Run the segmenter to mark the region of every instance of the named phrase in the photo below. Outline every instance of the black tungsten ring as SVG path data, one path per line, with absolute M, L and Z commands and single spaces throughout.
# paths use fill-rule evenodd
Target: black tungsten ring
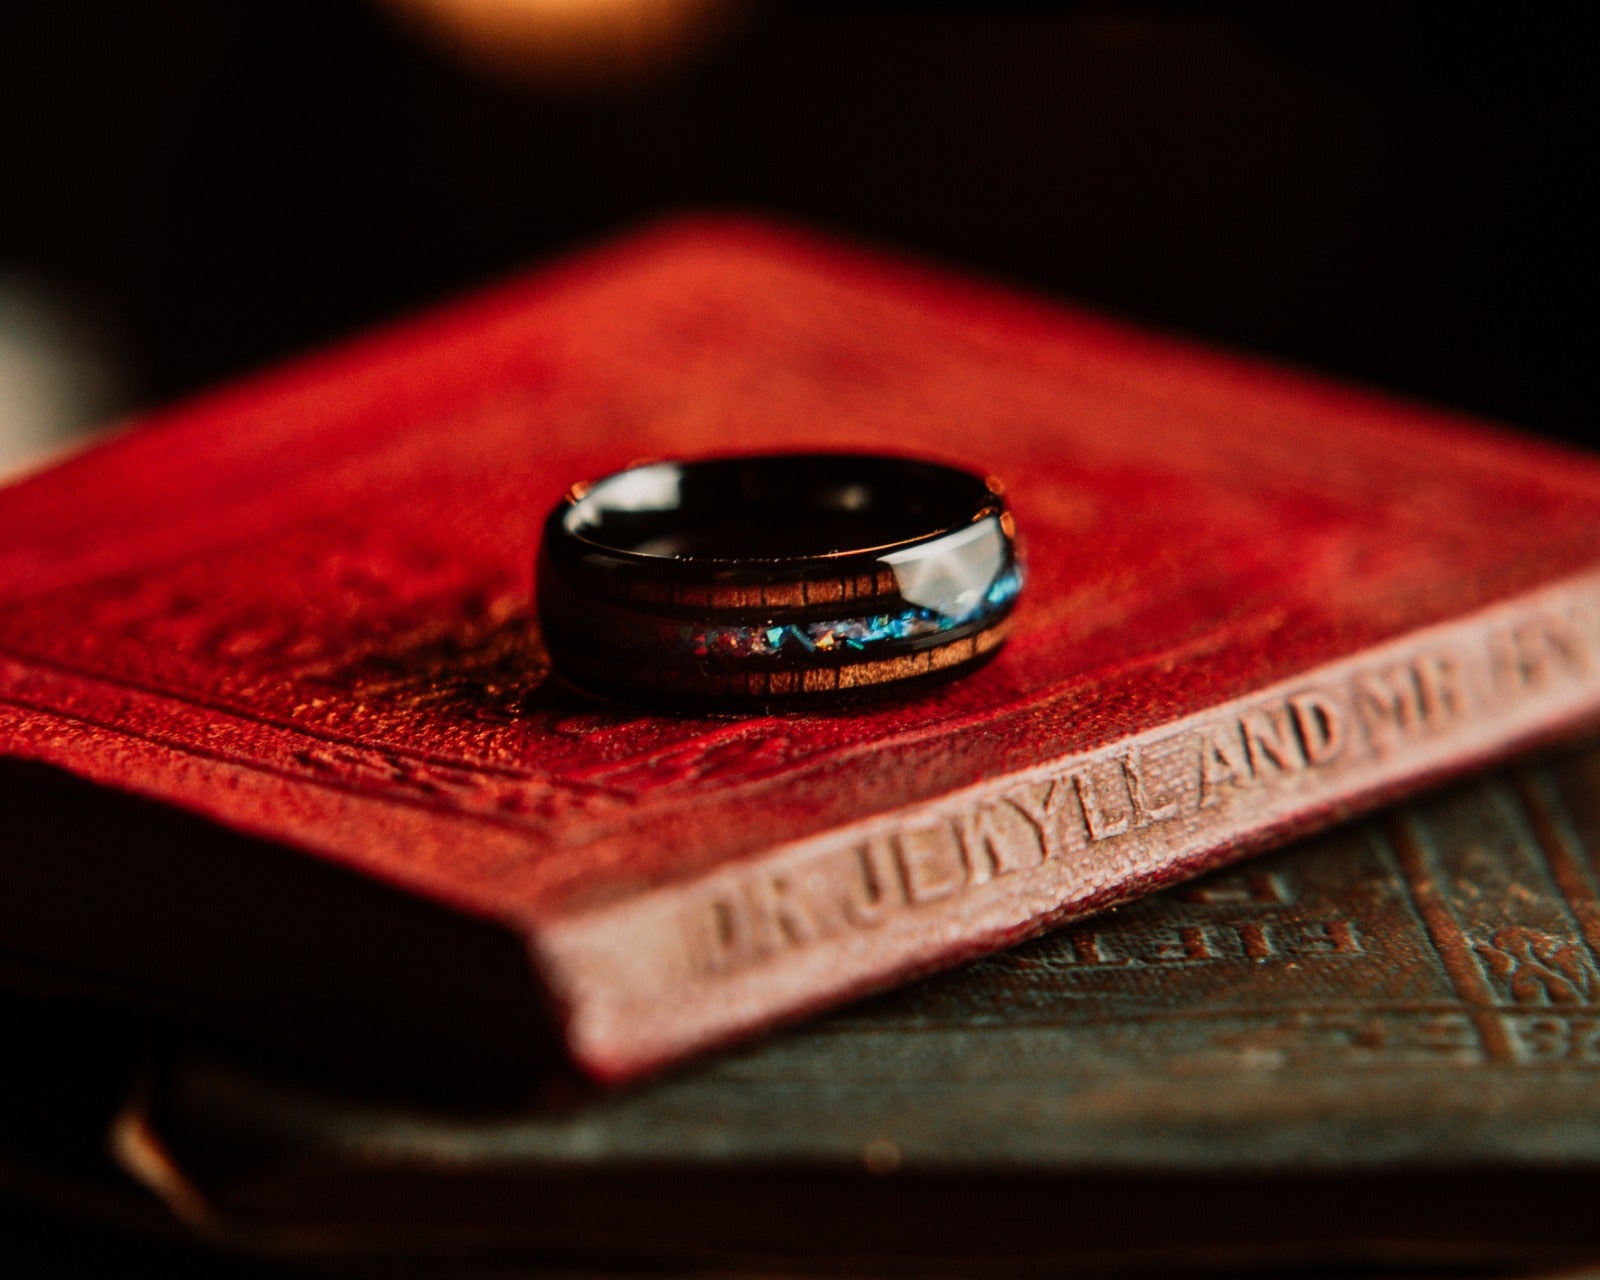
M 744 710 L 815 705 L 860 691 L 966 670 L 999 646 L 1021 584 L 1012 522 L 998 482 L 952 467 L 891 457 L 839 454 L 733 457 L 643 464 L 570 490 L 545 522 L 538 565 L 537 606 L 544 640 L 554 668 L 579 686 L 616 698 L 690 710 Z

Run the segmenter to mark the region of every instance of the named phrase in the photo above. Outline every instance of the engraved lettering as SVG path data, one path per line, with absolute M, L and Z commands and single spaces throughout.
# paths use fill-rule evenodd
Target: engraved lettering
M 1105 965 L 1113 962 L 1104 953 L 1101 947 L 1099 935 L 1091 931 L 1073 931 L 1068 936 L 1077 963 L 1088 965 Z
M 1270 765 L 1283 772 L 1295 772 L 1305 768 L 1306 761 L 1287 705 L 1254 709 L 1241 717 L 1241 725 L 1252 770 L 1258 779 L 1264 775 L 1264 766 Z
M 1273 872 L 1252 869 L 1219 877 L 1211 877 L 1182 891 L 1181 895 L 1186 901 L 1209 905 L 1288 905 L 1292 900 L 1280 876 Z
M 1134 747 L 1120 759 L 1124 782 L 1130 800 L 1132 825 L 1143 826 L 1168 820 L 1176 816 L 1179 810 L 1179 801 L 1175 796 L 1164 799 L 1153 797 L 1147 784 L 1140 748 Z
M 1006 801 L 1018 810 L 1033 826 L 1046 859 L 1053 858 L 1067 847 L 1067 834 L 1065 816 L 1069 803 L 1077 802 L 1077 790 L 1067 780 L 1058 778 L 1020 788 L 1005 797 Z M 1088 834 L 1085 818 L 1084 835 Z M 1083 813 L 1080 804 L 1077 812 Z
M 718 892 L 707 899 L 688 929 L 691 959 L 708 972 L 721 972 L 750 964 L 786 947 L 807 945 L 823 933 L 801 890 L 784 874 L 763 874 L 749 879 L 737 888 Z
M 730 898 L 717 898 L 710 904 L 713 942 L 722 954 L 732 954 L 749 938 L 743 914 Z
M 1582 614 L 1575 612 L 1567 616 L 1546 615 L 1527 620 L 1493 633 L 1489 641 L 1492 676 L 1497 687 L 1504 693 L 1541 690 L 1561 676 L 1587 676 L 1592 670 L 1592 656 L 1584 635 Z
M 1453 720 L 1465 712 L 1464 675 L 1460 659 L 1448 652 L 1440 652 L 1422 656 L 1412 665 L 1418 687 L 1424 720 L 1437 725 Z
M 1237 724 L 1230 722 L 1224 726 L 1216 726 L 1200 733 L 1200 807 L 1208 807 L 1220 801 L 1225 786 L 1238 787 L 1249 784 L 1254 778 Z
M 963 884 L 966 870 L 959 843 L 948 825 L 917 828 L 899 834 L 896 838 L 899 867 L 907 901 L 916 904 L 928 902 L 954 894 Z
M 1541 629 L 1544 648 L 1554 662 L 1571 675 L 1587 675 L 1590 669 L 1590 657 L 1581 632 L 1571 619 L 1556 614 L 1544 618 Z
M 1548 1014 L 1544 1015 L 1511 1015 L 1502 1018 L 1502 1023 L 1509 1032 L 1514 1053 L 1522 1061 L 1547 1062 L 1600 1063 L 1600 1018 Z
M 997 780 L 956 801 L 907 811 L 901 829 L 869 837 L 816 836 L 782 852 L 782 870 L 750 868 L 732 882 L 725 870 L 687 906 L 680 923 L 696 970 L 718 974 L 819 943 L 841 931 L 889 925 L 898 912 L 926 906 L 952 920 L 965 893 L 988 893 L 990 904 L 1023 920 L 1041 902 L 1075 903 L 1081 868 L 1116 886 L 1181 849 L 1207 850 L 1297 813 L 1296 790 L 1336 805 L 1374 783 L 1403 782 L 1415 771 L 1403 753 L 1418 743 L 1417 768 L 1438 758 L 1425 739 L 1456 730 L 1470 716 L 1482 717 L 1471 742 L 1545 723 L 1561 682 L 1600 674 L 1600 592 L 1590 589 L 1552 609 L 1546 592 L 1493 628 L 1481 619 L 1438 631 L 1425 648 L 1412 640 L 1381 646 L 1362 663 L 1344 663 L 1175 727 L 1057 763 L 1051 775 Z M 1343 919 L 1304 920 L 1270 911 L 1293 902 L 1292 884 L 1270 871 L 1244 870 L 1182 890 L 1183 900 L 1218 912 L 1205 921 L 1120 939 L 1090 932 L 1073 933 L 1050 963 L 1125 968 L 1143 965 L 1293 961 L 1358 956 L 1367 944 L 1358 923 Z M 1473 934 L 1471 952 L 1500 1001 L 1560 1011 L 1600 1002 L 1600 966 L 1579 943 L 1509 923 Z M 301 753 L 303 764 L 391 788 L 407 787 L 458 803 L 469 783 L 484 791 L 480 771 L 452 771 L 387 754 L 347 758 L 320 744 Z M 1553 1053 L 1557 1028 L 1572 1052 L 1571 1024 L 1524 1022 L 1522 1053 Z M 1075 868 L 1068 852 L 1102 840 L 1118 842 Z M 1600 690 L 1584 689 L 1567 699 L 1574 713 L 1600 704 Z M 750 746 L 741 738 L 729 755 L 747 764 Z M 576 719 L 561 731 L 585 737 L 590 723 Z M 493 787 L 473 804 L 502 803 Z M 662 752 L 648 757 L 652 771 L 671 759 Z M 1163 822 L 1180 828 L 1174 835 L 1152 829 Z M 1518 705 L 1523 690 L 1542 697 Z
M 996 877 L 1006 875 L 1044 860 L 1045 852 L 1033 826 L 1016 807 L 1007 804 L 981 807 L 958 816 L 957 829 L 967 873 L 967 883 L 974 886 L 983 884 Z
M 1314 767 L 1332 762 L 1342 754 L 1346 741 L 1344 714 L 1340 706 L 1329 695 L 1314 691 L 1292 696 L 1289 701 L 1305 760 Z
M 1363 949 L 1352 922 L 1340 919 L 1305 926 L 1296 938 L 1291 949 L 1298 953 L 1325 955 L 1347 955 L 1362 954 Z
M 713 894 L 690 913 L 685 929 L 691 960 L 698 967 L 710 972 L 721 972 L 749 962 L 753 951 L 753 932 L 743 899 L 736 890 L 731 889 Z
M 1124 799 L 1127 807 L 1119 814 L 1108 813 L 1102 806 L 1102 789 L 1095 779 L 1090 768 L 1072 774 L 1090 838 L 1094 840 L 1102 840 L 1128 832 L 1131 828 L 1133 817 L 1132 800 L 1124 790 Z
M 1481 1043 L 1469 1019 L 1462 1014 L 1438 1014 L 1398 1023 L 1406 1034 L 1397 1048 L 1423 1056 L 1453 1058 L 1467 1062 L 1479 1061 L 1482 1056 Z
M 1408 738 L 1419 732 L 1425 724 L 1424 709 L 1413 669 L 1405 664 L 1380 672 L 1366 672 L 1356 678 L 1355 687 L 1357 709 L 1371 739 L 1377 743 L 1392 738 Z
M 874 925 L 881 921 L 892 906 L 898 905 L 898 889 L 901 882 L 897 871 L 895 853 L 889 837 L 876 837 L 857 847 L 855 853 L 854 891 L 846 896 L 844 908 L 846 916 L 853 923 L 864 926 Z
M 818 925 L 809 910 L 803 895 L 786 874 L 774 873 L 755 877 L 749 884 L 753 911 L 767 947 L 774 949 L 785 944 L 803 945 L 812 941 L 819 935 Z
M 1556 1017 L 1540 1017 L 1524 1019 L 1505 1019 L 1507 1026 L 1512 1031 L 1513 1041 L 1519 1057 L 1531 1060 L 1559 1061 L 1567 1058 L 1570 1052 L 1570 1033 L 1566 1020 Z
M 1491 664 L 1496 686 L 1504 692 L 1516 692 L 1542 687 L 1548 674 L 1546 656 L 1537 641 L 1539 633 L 1536 623 L 1527 623 L 1492 634 L 1490 640 Z
M 1213 960 L 1218 958 L 1212 947 L 1211 931 L 1205 926 L 1185 926 L 1165 931 L 1157 937 L 1151 959 L 1157 963 L 1197 962 Z

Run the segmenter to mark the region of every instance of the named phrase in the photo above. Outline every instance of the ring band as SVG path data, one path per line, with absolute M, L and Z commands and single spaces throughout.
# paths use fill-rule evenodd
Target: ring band
M 841 454 L 798 454 L 649 463 L 571 488 L 544 523 L 537 577 L 538 619 L 553 666 L 574 683 L 608 696 L 688 710 L 761 710 L 815 705 L 863 690 L 964 671 L 990 655 L 1001 643 L 1021 582 L 1012 522 L 999 482 L 948 466 L 890 457 Z

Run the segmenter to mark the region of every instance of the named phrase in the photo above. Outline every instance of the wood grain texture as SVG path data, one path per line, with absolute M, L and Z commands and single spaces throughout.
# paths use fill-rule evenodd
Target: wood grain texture
M 760 224 L 702 219 L 649 231 L 375 336 L 155 416 L 106 445 L 0 494 L 0 753 L 157 799 L 509 927 L 525 940 L 580 1064 L 618 1078 L 1121 900 L 1594 716 L 1600 699 L 1600 466 L 1485 427 Z M 971 678 L 865 711 L 731 720 L 649 716 L 575 695 L 549 677 L 529 609 L 538 520 L 570 484 L 647 457 L 715 451 L 836 448 L 913 451 L 998 476 L 1006 485 L 1028 556 L 1031 586 L 1002 653 Z M 857 924 L 828 876 L 851 875 Z

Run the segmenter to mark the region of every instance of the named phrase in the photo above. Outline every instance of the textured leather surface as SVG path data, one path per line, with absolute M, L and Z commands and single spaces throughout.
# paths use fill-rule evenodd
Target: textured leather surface
M 450 1241 L 461 1253 L 512 1246 L 599 1260 L 665 1263 L 734 1257 L 752 1265 L 868 1258 L 902 1270 L 995 1274 L 1026 1263 L 1050 1274 L 1114 1260 L 1163 1267 L 1393 1266 L 1506 1272 L 1600 1253 L 1592 1196 L 1600 1173 L 1600 754 L 1594 747 L 1473 783 L 1113 912 L 624 1096 L 498 1115 L 458 1115 L 330 1091 L 200 1052 L 177 1059 L 124 1122 L 132 1168 L 182 1171 L 159 1188 L 199 1226 L 257 1246 L 301 1241 L 356 1255 Z
M 1148 729 L 1600 563 L 1600 470 L 1593 462 L 1420 408 L 1222 355 L 758 224 L 693 220 L 649 232 L 325 355 L 160 414 L 86 455 L 0 493 L 0 752 L 159 799 L 514 927 L 538 944 L 552 924 L 633 900 L 787 842 Z M 920 452 L 995 473 L 1007 484 L 1029 556 L 1031 580 L 1008 648 L 975 676 L 908 701 L 839 714 L 721 720 L 653 716 L 583 699 L 550 679 L 528 613 L 538 521 L 566 486 L 648 455 L 830 446 Z M 1017 936 L 1046 913 L 1032 913 L 963 940 L 957 921 L 842 985 L 799 978 L 767 1012 L 753 995 L 741 1027 Z M 1100 904 L 1137 886 L 1110 861 L 1096 871 Z M 1194 849 L 1161 863 L 1168 877 L 1206 862 Z M 1304 820 L 1327 822 L 1338 807 L 1306 801 Z M 622 1053 L 599 1067 L 621 1075 L 639 1064 Z

